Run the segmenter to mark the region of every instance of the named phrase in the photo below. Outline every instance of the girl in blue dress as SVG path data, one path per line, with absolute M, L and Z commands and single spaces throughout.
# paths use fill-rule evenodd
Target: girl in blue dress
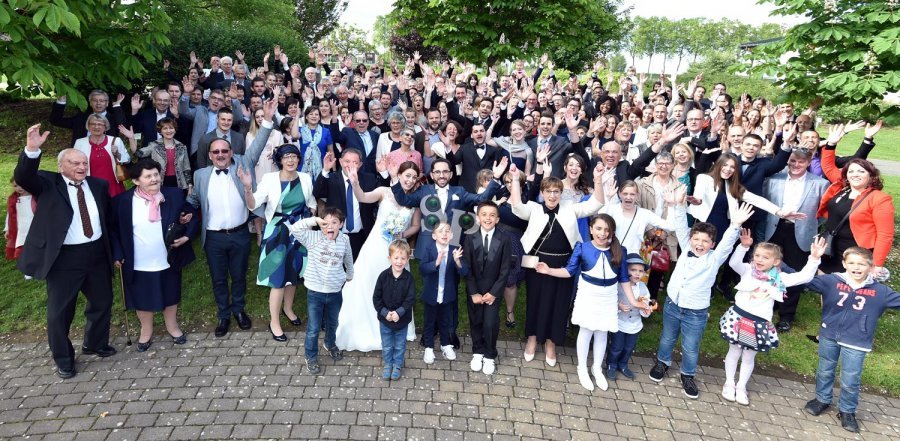
M 635 307 L 649 312 L 649 306 L 644 303 L 638 303 L 632 291 L 625 257 L 628 253 L 615 236 L 616 224 L 612 217 L 604 213 L 595 215 L 590 220 L 590 230 L 592 238 L 591 242 L 579 242 L 576 246 L 566 268 L 549 268 L 545 262 L 537 263 L 536 272 L 562 278 L 569 278 L 580 269 L 577 293 L 571 322 L 580 327 L 577 339 L 578 377 L 582 386 L 592 391 L 594 387 L 587 368 L 587 361 L 591 340 L 593 339 L 594 360 L 591 370 L 598 387 L 604 391 L 609 387 L 602 371 L 601 364 L 607 347 L 607 332 L 618 332 L 618 290 L 620 286 L 630 303 Z

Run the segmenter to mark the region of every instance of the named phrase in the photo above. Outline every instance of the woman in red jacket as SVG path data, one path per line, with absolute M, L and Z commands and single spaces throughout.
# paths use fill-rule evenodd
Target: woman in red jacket
M 826 191 L 819 208 L 818 216 L 827 218 L 824 231 L 834 233 L 831 256 L 823 258 L 820 268 L 824 273 L 843 272 L 842 253 L 851 246 L 859 246 L 873 251 L 874 257 L 873 275 L 880 275 L 893 242 L 894 232 L 894 208 L 891 197 L 882 191 L 883 186 L 879 170 L 869 161 L 857 158 L 852 159 L 840 170 L 835 165 L 835 147 L 827 146 L 822 151 L 822 168 L 825 175 L 832 183 L 831 187 Z M 839 225 L 850 211 L 849 221 Z

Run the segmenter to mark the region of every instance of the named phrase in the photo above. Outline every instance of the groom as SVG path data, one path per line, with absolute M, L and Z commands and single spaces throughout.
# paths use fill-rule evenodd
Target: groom
M 494 178 L 483 193 L 477 195 L 468 192 L 462 187 L 448 185 L 453 174 L 450 162 L 443 158 L 437 158 L 432 165 L 431 176 L 434 184 L 424 185 L 411 194 L 405 193 L 399 183 L 391 188 L 398 205 L 409 207 L 419 207 L 422 199 L 435 195 L 441 202 L 441 210 L 446 216 L 447 221 L 451 223 L 454 209 L 468 211 L 474 206 L 484 201 L 491 200 L 500 187 L 499 180 L 506 169 L 508 161 L 504 156 L 499 163 L 495 162 L 492 168 Z M 419 232 L 416 243 L 415 256 L 423 256 L 427 247 L 434 247 L 434 241 L 430 230 L 423 227 Z M 453 333 L 451 340 L 455 348 L 459 348 L 459 340 L 455 331 L 458 325 L 458 303 L 454 303 L 452 312 L 453 318 Z
M 346 170 L 358 170 L 357 174 L 360 186 L 364 193 L 376 190 L 376 176 L 364 171 L 362 167 L 363 161 L 362 151 L 352 148 L 344 148 L 339 160 L 341 171 L 332 171 L 336 161 L 332 153 L 326 154 L 323 163 L 323 170 L 316 180 L 313 189 L 313 194 L 317 199 L 324 200 L 327 207 L 338 208 L 347 215 L 342 231 L 349 237 L 354 262 L 374 225 L 376 204 L 362 203 L 355 198 Z

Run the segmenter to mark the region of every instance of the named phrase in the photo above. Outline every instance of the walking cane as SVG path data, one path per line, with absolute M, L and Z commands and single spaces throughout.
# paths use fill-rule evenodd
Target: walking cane
M 124 284 L 121 267 L 118 268 L 120 286 L 123 304 L 123 308 L 125 327 L 126 343 L 127 347 L 132 345 L 132 341 L 130 338 L 128 316 L 127 311 L 127 307 L 125 301 L 125 295 Z

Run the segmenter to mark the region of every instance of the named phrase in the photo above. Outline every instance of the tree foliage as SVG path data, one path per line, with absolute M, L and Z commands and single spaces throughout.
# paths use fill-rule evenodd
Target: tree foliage
M 747 58 L 750 73 L 774 76 L 786 93 L 784 98 L 803 103 L 822 98 L 825 106 L 843 104 L 862 104 L 861 115 L 871 120 L 880 115 L 892 124 L 900 123 L 900 110 L 895 105 L 883 111 L 879 105 L 885 93 L 900 90 L 900 5 L 894 0 L 857 1 L 839 0 L 765 0 L 776 5 L 775 13 L 781 15 L 799 15 L 808 17 L 810 21 L 795 26 L 788 31 L 783 40 L 757 47 Z
M 618 5 L 618 0 L 548 0 L 537 2 L 526 0 L 498 0 L 482 4 L 464 0 L 423 1 L 413 0 L 396 0 L 394 4 L 396 12 L 400 18 L 408 20 L 413 29 L 422 36 L 425 45 L 448 48 L 450 55 L 469 62 L 492 65 L 499 61 L 537 56 L 544 52 L 554 52 L 564 50 L 577 51 L 586 44 L 609 41 L 618 33 L 617 26 L 609 27 L 609 23 L 619 23 L 619 18 L 610 12 L 609 4 Z M 573 24 L 592 21 L 598 26 L 582 26 Z
M 338 21 L 340 17 L 346 9 L 348 4 L 347 0 L 294 0 L 297 20 L 294 29 L 301 34 L 301 39 L 308 46 L 312 46 L 330 34 L 338 25 Z
M 374 52 L 374 47 L 367 39 L 367 33 L 360 28 L 350 25 L 340 25 L 332 30 L 321 42 L 322 47 L 328 50 L 334 55 L 342 56 L 347 55 L 361 55 L 368 52 Z
M 146 74 L 145 63 L 160 61 L 163 48 L 169 44 L 168 34 L 171 22 L 160 0 L 150 0 L 128 3 L 94 0 L 39 2 L 20 0 L 8 0 L 0 4 L 0 76 L 4 76 L 14 97 L 29 97 L 39 95 L 67 95 L 71 104 L 83 109 L 88 105 L 82 92 L 92 88 L 128 88 L 133 80 Z
M 589 68 L 592 63 L 600 58 L 605 58 L 617 52 L 621 46 L 621 42 L 627 28 L 617 14 L 618 3 L 608 2 L 598 5 L 605 13 L 598 15 L 580 15 L 575 18 L 575 22 L 569 26 L 585 29 L 592 35 L 606 37 L 589 39 L 577 46 L 565 46 L 549 49 L 553 55 L 552 59 L 557 66 L 572 72 L 581 72 Z
M 423 62 L 447 60 L 450 56 L 447 50 L 440 46 L 432 44 L 426 44 L 426 40 L 414 25 L 413 20 L 406 18 L 399 18 L 395 17 L 396 25 L 393 27 L 394 31 L 389 40 L 391 51 L 399 57 L 403 59 L 412 57 L 415 52 L 419 52 Z

